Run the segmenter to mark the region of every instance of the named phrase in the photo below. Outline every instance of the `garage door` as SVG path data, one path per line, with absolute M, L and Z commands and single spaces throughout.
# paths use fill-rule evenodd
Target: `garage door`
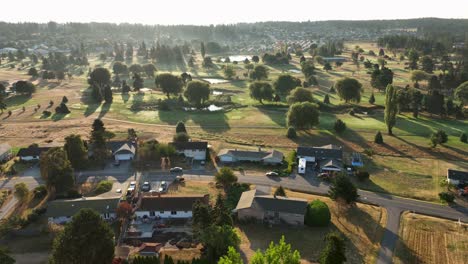
M 221 156 L 220 159 L 222 162 L 232 162 L 233 160 L 232 156 Z
M 122 161 L 128 160 L 132 160 L 133 158 L 133 154 L 119 154 L 115 155 L 115 160 Z

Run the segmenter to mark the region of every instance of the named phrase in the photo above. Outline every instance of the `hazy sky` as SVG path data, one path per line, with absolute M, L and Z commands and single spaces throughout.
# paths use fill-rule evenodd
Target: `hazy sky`
M 270 21 L 343 20 L 389 19 L 427 17 L 456 18 L 468 18 L 468 0 L 446 0 L 442 1 L 428 0 L 393 0 L 389 1 L 369 0 L 295 0 L 291 1 L 277 0 L 264 1 L 252 0 L 190 0 L 186 1 L 174 0 L 79 0 L 2 0 L 0 21 L 19 22 L 25 21 L 42 22 L 54 21 L 59 22 L 124 22 L 150 24 L 224 24 L 240 22 Z

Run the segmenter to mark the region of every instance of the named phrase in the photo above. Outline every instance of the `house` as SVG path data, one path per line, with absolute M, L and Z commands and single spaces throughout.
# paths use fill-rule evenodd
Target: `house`
M 103 219 L 108 220 L 115 219 L 116 215 L 116 210 L 119 203 L 119 197 L 110 198 L 92 197 L 83 197 L 83 198 L 68 200 L 56 200 L 48 203 L 46 214 L 48 218 L 49 223 L 63 224 L 69 222 L 76 213 L 80 210 L 84 208 L 88 208 L 92 209 L 96 211 L 100 214 Z
M 319 147 L 309 147 L 299 146 L 296 151 L 298 159 L 306 159 L 307 165 L 311 164 L 314 165 L 322 171 L 328 172 L 333 171 L 338 171 L 338 172 L 343 170 L 343 151 L 341 146 L 331 145 L 327 145 Z
M 160 249 L 163 247 L 163 244 L 159 243 L 151 243 L 145 242 L 147 243 L 142 243 L 140 247 L 138 249 L 138 254 L 142 256 L 158 256 L 159 254 Z
M 44 152 L 48 151 L 50 148 L 51 147 L 29 147 L 27 148 L 22 148 L 18 151 L 17 156 L 20 157 L 20 160 L 25 161 L 39 160 L 41 154 Z
M 180 154 L 184 154 L 185 158 L 190 158 L 194 160 L 198 160 L 202 161 L 206 160 L 206 156 L 208 144 L 207 142 L 195 142 L 192 141 L 188 142 L 174 142 L 170 143 L 171 145 L 175 147 L 176 151 Z
M 209 195 L 173 195 L 161 196 L 141 195 L 138 204 L 137 209 L 135 213 L 137 217 L 144 218 L 148 217 L 151 218 L 192 218 L 192 209 L 193 205 L 196 201 L 200 201 L 204 203 L 209 203 Z
M 112 151 L 113 158 L 117 161 L 125 161 L 132 160 L 135 158 L 136 152 L 136 142 L 128 141 L 112 141 L 107 143 L 107 147 Z
M 261 162 L 267 164 L 281 164 L 284 157 L 283 153 L 275 150 L 269 151 L 263 151 L 260 149 L 257 151 L 244 150 L 230 149 L 223 149 L 219 151 L 218 156 L 217 156 L 221 162 L 227 163 L 240 162 Z
M 4 143 L 0 144 L 0 161 L 4 161 L 9 159 L 11 156 L 11 146 L 7 143 Z
M 447 176 L 447 182 L 450 184 L 456 185 L 460 184 L 464 184 L 468 183 L 468 171 L 462 171 L 450 169 L 448 169 Z
M 307 209 L 308 204 L 306 200 L 302 199 L 291 198 L 269 195 L 259 195 L 256 190 L 251 190 L 242 193 L 241 197 L 234 211 L 237 212 L 238 220 L 250 220 L 254 219 L 260 222 L 281 223 L 281 222 L 293 225 L 304 225 L 304 219 Z

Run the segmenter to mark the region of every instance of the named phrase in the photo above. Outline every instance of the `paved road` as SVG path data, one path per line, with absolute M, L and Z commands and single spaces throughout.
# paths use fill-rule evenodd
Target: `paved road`
M 14 189 L 14 185 L 17 183 L 24 182 L 28 187 L 31 190 L 39 185 L 44 183 L 40 175 L 39 167 L 35 166 L 22 172 L 19 176 L 11 177 L 5 178 L 7 179 L 0 180 L 0 188 L 10 189 Z M 18 201 L 14 195 L 7 203 L 3 205 L 0 211 L 0 220 L 9 214 L 15 207 Z

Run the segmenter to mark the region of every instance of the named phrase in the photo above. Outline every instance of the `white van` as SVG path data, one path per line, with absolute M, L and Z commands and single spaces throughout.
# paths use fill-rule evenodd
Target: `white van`
M 304 175 L 306 172 L 306 160 L 305 158 L 301 158 L 299 159 L 298 168 L 298 174 Z

